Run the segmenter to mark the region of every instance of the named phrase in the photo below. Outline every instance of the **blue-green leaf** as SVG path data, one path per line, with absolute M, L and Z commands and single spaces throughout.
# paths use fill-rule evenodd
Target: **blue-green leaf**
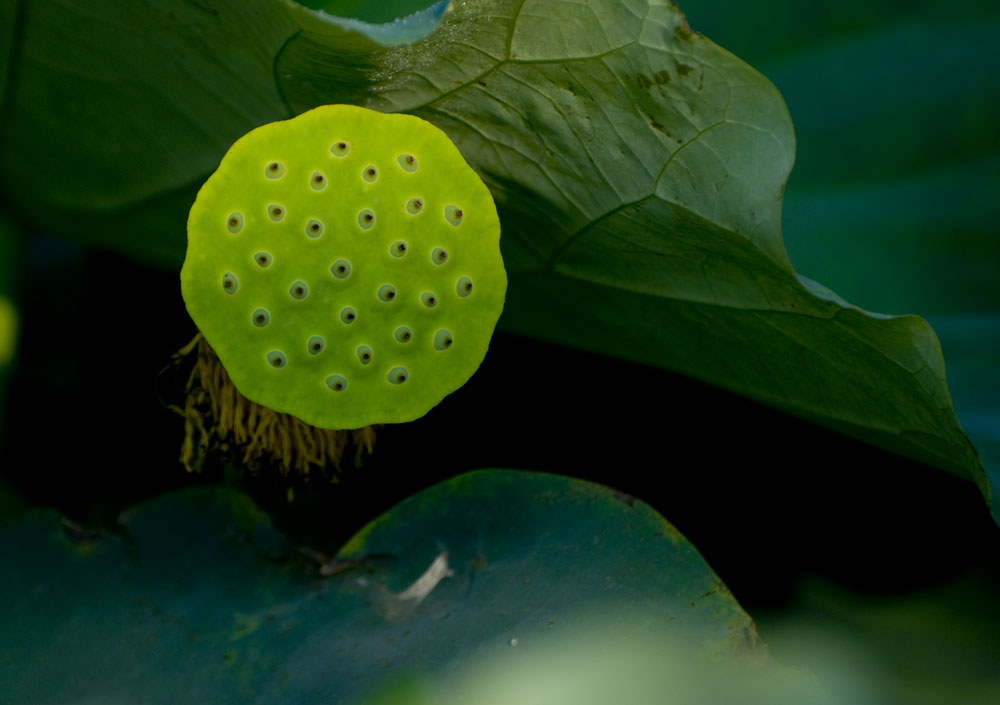
M 407 500 L 361 530 L 335 558 L 311 564 L 273 530 L 268 520 L 244 495 L 220 489 L 192 489 L 143 504 L 122 516 L 121 535 L 86 536 L 50 512 L 35 513 L 0 531 L 0 551 L 6 557 L 0 589 L 0 676 L 6 700 L 21 703 L 88 701 L 161 702 L 351 703 L 400 676 L 448 674 L 474 658 L 509 652 L 512 641 L 523 654 L 539 653 L 590 626 L 595 615 L 628 615 L 630 620 L 608 638 L 627 641 L 666 636 L 689 652 L 720 660 L 766 660 L 750 619 L 695 550 L 669 523 L 640 501 L 601 486 L 561 476 L 512 471 L 479 471 L 439 484 Z

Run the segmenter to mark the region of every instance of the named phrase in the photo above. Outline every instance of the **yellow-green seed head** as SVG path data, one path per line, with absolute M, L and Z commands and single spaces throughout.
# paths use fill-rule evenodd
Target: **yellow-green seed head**
M 318 428 L 341 429 L 414 420 L 468 380 L 482 362 L 504 302 L 507 278 L 499 251 L 499 222 L 491 194 L 446 135 L 430 123 L 409 115 L 385 114 L 349 105 L 322 106 L 292 119 L 258 127 L 237 141 L 199 192 L 188 219 L 188 251 L 181 274 L 182 292 L 190 315 L 218 355 L 236 388 L 247 398 L 276 411 L 289 413 Z

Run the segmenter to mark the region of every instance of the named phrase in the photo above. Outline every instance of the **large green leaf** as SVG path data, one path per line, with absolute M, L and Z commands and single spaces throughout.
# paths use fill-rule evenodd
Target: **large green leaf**
M 170 7 L 86 5 L 68 0 L 63 5 L 29 4 L 24 16 L 12 102 L 1 136 L 4 192 L 48 226 L 176 265 L 183 249 L 184 211 L 196 188 L 234 138 L 257 124 L 332 101 L 419 114 L 446 129 L 494 192 L 502 217 L 504 254 L 512 275 L 504 326 L 512 330 L 677 370 L 975 480 L 989 496 L 981 465 L 952 412 L 937 338 L 923 319 L 867 314 L 793 272 L 780 237 L 781 195 L 794 153 L 791 123 L 777 89 L 745 64 L 688 28 L 678 9 L 666 0 L 488 0 L 454 4 L 434 32 L 415 44 L 389 47 L 375 43 L 379 33 L 328 20 L 292 4 L 266 2 Z M 173 63 L 162 62 L 163 47 L 170 46 Z
M 7 91 L 0 131 L 0 161 L 7 170 L 0 178 L 3 192 L 23 216 L 52 231 L 90 244 L 112 247 L 140 258 L 178 267 L 184 251 L 186 214 L 199 187 L 233 141 L 253 127 L 292 115 L 276 76 L 275 58 L 291 38 L 313 38 L 338 48 L 327 69 L 339 71 L 340 102 L 359 102 L 368 56 L 383 46 L 427 34 L 447 5 L 443 0 L 406 20 L 379 26 L 320 14 L 280 0 L 218 0 L 202 3 L 163 2 L 151 4 L 69 1 L 46 3 L 8 3 L 12 44 L 3 67 Z
M 956 0 L 941 14 L 939 2 L 829 0 L 804 6 L 793 0 L 765 0 L 751 6 L 736 0 L 687 0 L 684 7 L 703 30 L 750 60 L 778 85 L 794 116 L 799 144 L 797 163 L 785 194 L 784 232 L 792 260 L 801 271 L 828 284 L 850 300 L 875 310 L 917 313 L 928 316 L 941 340 L 947 364 L 949 386 L 961 423 L 981 455 L 995 491 L 1000 487 L 1000 235 L 993 202 L 1000 186 L 1000 137 L 996 117 L 1000 112 L 1000 7 L 974 0 Z M 1000 504 L 993 503 L 994 516 L 1000 523 Z
M 479 471 L 439 484 L 407 500 L 364 528 L 318 576 L 243 494 L 217 489 L 188 490 L 141 505 L 123 516 L 121 535 L 97 537 L 66 530 L 52 512 L 38 512 L 0 531 L 0 553 L 5 556 L 0 583 L 0 677 L 9 702 L 165 702 L 348 703 L 398 676 L 449 674 L 474 656 L 503 655 L 514 645 L 528 658 L 593 625 L 593 615 L 630 618 L 607 636 L 623 643 L 667 635 L 686 650 L 724 660 L 767 661 L 766 650 L 756 644 L 752 622 L 690 544 L 648 505 L 604 487 L 566 477 L 513 471 Z M 427 581 L 423 600 L 409 586 L 444 559 L 451 572 Z

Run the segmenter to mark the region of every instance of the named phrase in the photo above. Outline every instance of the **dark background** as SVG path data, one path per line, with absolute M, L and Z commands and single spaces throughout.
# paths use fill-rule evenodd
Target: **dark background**
M 348 456 L 336 483 L 314 476 L 308 481 L 271 472 L 251 476 L 211 456 L 201 474 L 188 474 L 177 460 L 184 424 L 164 404 L 180 402 L 186 369 L 169 367 L 171 355 L 196 333 L 181 299 L 177 274 L 150 269 L 118 255 L 85 250 L 39 234 L 29 244 L 22 299 L 23 326 L 18 369 L 11 382 L 0 460 L 2 480 L 31 504 L 55 507 L 87 528 L 114 528 L 118 513 L 130 505 L 169 490 L 199 483 L 232 483 L 250 492 L 294 541 L 331 553 L 367 522 L 408 495 L 445 478 L 476 468 L 503 467 L 560 473 L 602 482 L 650 504 L 686 535 L 750 613 L 789 605 L 801 580 L 818 575 L 859 593 L 895 595 L 946 583 L 997 552 L 1000 542 L 980 492 L 972 483 L 889 454 L 712 387 L 675 374 L 498 332 L 482 367 L 470 382 L 417 422 L 381 428 L 374 452 L 356 469 Z

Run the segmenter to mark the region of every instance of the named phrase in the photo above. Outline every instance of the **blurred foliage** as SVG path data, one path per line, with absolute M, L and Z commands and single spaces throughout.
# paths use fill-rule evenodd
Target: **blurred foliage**
M 861 678 L 826 689 L 806 672 L 780 668 L 772 664 L 714 661 L 692 653 L 685 643 L 666 632 L 655 633 L 645 620 L 625 614 L 610 618 L 591 614 L 573 637 L 563 635 L 533 648 L 516 643 L 504 654 L 490 654 L 470 659 L 453 672 L 434 678 L 411 678 L 378 691 L 375 696 L 364 701 L 366 705 L 496 705 L 516 703 L 523 705 L 604 705 L 609 702 L 633 705 L 856 705 L 874 705 L 873 691 Z
M 4 425 L 5 403 L 7 383 L 16 363 L 20 323 L 20 316 L 17 304 L 22 256 L 22 242 L 20 228 L 0 210 L 0 430 Z M 0 432 L 0 445 L 4 440 Z
M 4 439 L 5 417 L 8 412 L 6 402 L 8 383 L 16 367 L 20 326 L 20 313 L 17 305 L 22 261 L 22 242 L 19 227 L 0 210 L 0 455 L 4 449 Z M 18 515 L 25 507 L 25 502 L 0 475 L 0 519 Z
M 995 635 L 1000 619 L 1000 579 L 994 555 L 957 580 L 912 593 L 874 596 L 855 593 L 819 579 L 804 581 L 792 606 L 784 612 L 758 615 L 760 630 L 778 661 L 788 666 L 797 666 L 815 673 L 823 684 L 835 690 L 843 680 L 861 680 L 886 705 L 989 705 L 1000 702 L 1000 642 Z

